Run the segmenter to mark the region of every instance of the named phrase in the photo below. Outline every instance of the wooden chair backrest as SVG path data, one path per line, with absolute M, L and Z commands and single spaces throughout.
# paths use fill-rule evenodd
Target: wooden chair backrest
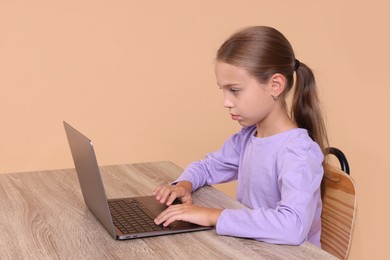
M 323 209 L 321 218 L 322 224 L 321 245 L 322 249 L 341 259 L 347 259 L 350 251 L 355 221 L 357 207 L 356 203 L 355 186 L 353 179 L 343 171 L 329 164 L 325 163 L 324 172 L 324 177 L 322 183 L 322 194 Z

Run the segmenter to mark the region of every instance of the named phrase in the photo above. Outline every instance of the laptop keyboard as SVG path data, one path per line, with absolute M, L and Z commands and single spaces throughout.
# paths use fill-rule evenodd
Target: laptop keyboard
M 156 225 L 153 219 L 148 216 L 144 211 L 145 207 L 135 199 L 128 199 L 122 200 L 109 201 L 109 205 L 114 224 L 122 233 L 126 234 L 144 232 L 153 231 L 157 231 L 167 229 L 161 225 Z

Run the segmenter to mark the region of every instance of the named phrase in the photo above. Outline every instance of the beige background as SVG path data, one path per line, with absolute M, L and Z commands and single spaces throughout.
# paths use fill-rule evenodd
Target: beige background
M 1 120 L 0 139 L 0 172 L 4 173 L 73 167 L 61 120 L 67 120 L 94 140 L 99 161 L 101 165 L 162 160 L 170 160 L 183 167 L 192 161 L 203 158 L 207 152 L 218 149 L 224 140 L 240 128 L 230 119 L 222 104 L 222 96 L 215 82 L 213 67 L 213 60 L 216 50 L 226 37 L 243 26 L 260 24 L 274 26 L 284 33 L 291 42 L 299 59 L 312 67 L 316 74 L 326 114 L 331 143 L 340 148 L 347 154 L 358 191 L 359 212 L 352 250 L 351 259 L 377 259 L 389 254 L 386 249 L 389 232 L 388 200 L 390 183 L 388 157 L 390 127 L 388 121 L 390 86 L 388 77 L 390 54 L 389 15 L 386 1 L 228 1 L 224 0 L 206 1 L 49 1 L 0 0 L 0 116 Z M 233 186 L 225 185 L 221 188 L 234 196 Z

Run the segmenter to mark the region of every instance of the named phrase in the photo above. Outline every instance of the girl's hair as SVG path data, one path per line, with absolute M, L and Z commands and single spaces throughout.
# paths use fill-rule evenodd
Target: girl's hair
M 243 29 L 234 34 L 224 42 L 217 52 L 216 60 L 240 67 L 244 68 L 261 83 L 266 83 L 276 72 L 284 75 L 287 81 L 283 95 L 289 92 L 292 88 L 294 84 L 294 71 L 296 71 L 296 77 L 295 88 L 290 115 L 299 128 L 307 129 L 310 136 L 320 147 L 323 151 L 328 145 L 328 140 L 324 120 L 321 112 L 314 75 L 309 67 L 296 59 L 291 44 L 280 32 L 273 28 L 264 26 L 256 26 Z

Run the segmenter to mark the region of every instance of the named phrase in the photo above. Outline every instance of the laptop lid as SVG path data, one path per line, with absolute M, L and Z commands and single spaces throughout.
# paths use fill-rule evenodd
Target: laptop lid
M 86 204 L 89 209 L 113 237 L 116 237 L 115 230 L 110 212 L 106 194 L 101 177 L 92 142 L 88 138 L 64 121 L 63 123 L 69 144 L 83 196 Z

